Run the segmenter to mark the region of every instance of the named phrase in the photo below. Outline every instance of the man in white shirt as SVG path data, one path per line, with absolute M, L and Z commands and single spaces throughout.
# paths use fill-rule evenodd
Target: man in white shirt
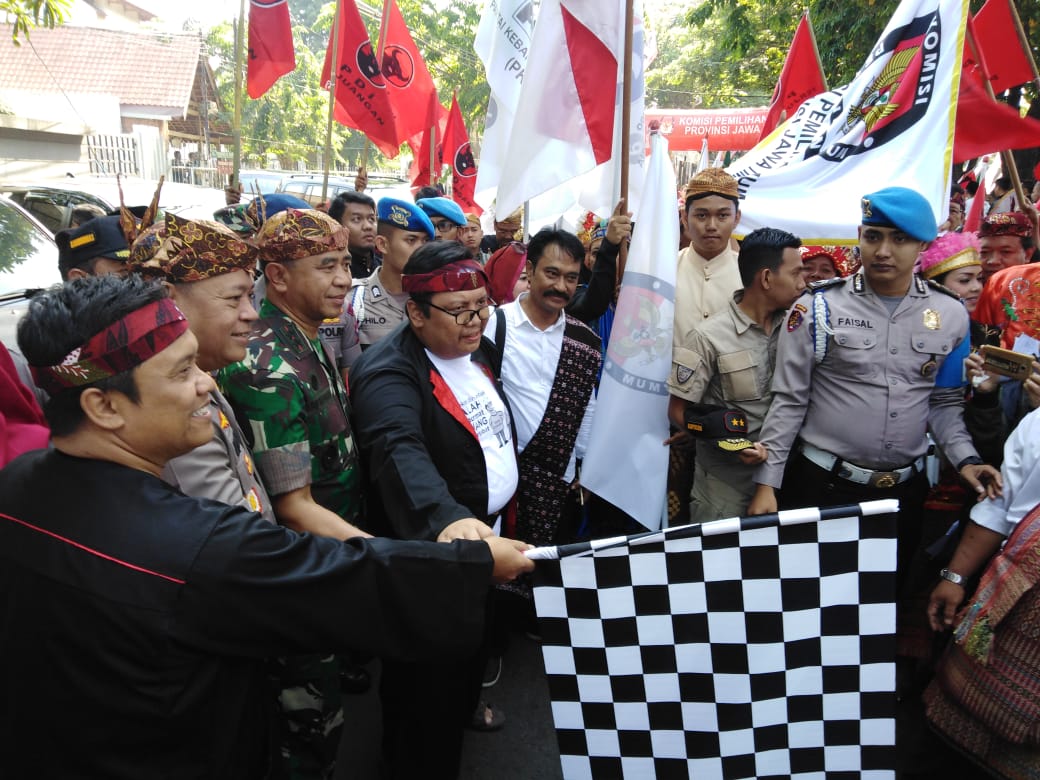
M 564 514 L 576 475 L 576 460 L 583 458 L 595 403 L 595 387 L 601 363 L 600 339 L 593 330 L 563 311 L 575 293 L 585 249 L 575 234 L 547 228 L 536 234 L 528 245 L 527 268 L 531 289 L 516 300 L 499 308 L 485 330 L 502 352 L 501 377 L 516 425 L 520 475 L 515 535 L 540 546 L 568 540 Z

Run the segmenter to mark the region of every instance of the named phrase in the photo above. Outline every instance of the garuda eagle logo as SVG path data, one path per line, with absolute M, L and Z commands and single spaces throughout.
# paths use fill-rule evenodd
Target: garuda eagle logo
M 878 76 L 864 93 L 859 103 L 850 108 L 845 121 L 845 132 L 849 131 L 860 120 L 864 121 L 868 135 L 877 123 L 900 109 L 901 104 L 895 103 L 893 99 L 910 64 L 919 51 L 920 46 L 913 46 L 894 53 Z

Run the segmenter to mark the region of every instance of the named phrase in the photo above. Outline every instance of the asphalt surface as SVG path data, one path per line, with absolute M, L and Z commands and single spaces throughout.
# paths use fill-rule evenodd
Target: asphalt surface
M 484 699 L 503 711 L 506 719 L 502 729 L 494 732 L 466 731 L 459 780 L 563 780 L 540 644 L 519 631 L 514 631 L 510 634 L 508 647 L 504 655 L 502 673 L 497 684 L 484 690 Z

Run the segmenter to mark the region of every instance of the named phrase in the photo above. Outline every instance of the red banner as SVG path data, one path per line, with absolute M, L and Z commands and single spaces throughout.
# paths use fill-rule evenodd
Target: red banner
M 767 118 L 759 137 L 763 138 L 794 113 L 804 101 L 827 90 L 826 83 L 813 39 L 812 30 L 807 13 L 802 16 L 783 66 L 780 78 L 775 88 Z
M 397 135 L 395 119 L 379 63 L 374 54 L 368 33 L 354 0 L 340 0 L 338 39 L 334 118 L 343 125 L 360 130 L 388 157 L 396 157 L 402 139 Z M 322 73 L 322 85 L 329 85 L 333 52 L 333 40 L 331 35 Z
M 465 212 L 482 213 L 481 209 L 473 199 L 477 170 L 464 120 L 455 95 L 453 99 L 444 133 L 442 145 L 442 160 L 452 166 L 452 198 Z
M 438 101 L 436 87 L 424 61 L 417 48 L 395 0 L 386 0 L 388 6 L 383 41 L 382 75 L 388 87 L 395 115 L 398 135 L 403 141 L 429 129 L 437 116 Z
M 293 71 L 296 65 L 288 6 L 286 0 L 251 0 L 248 27 L 247 91 L 251 99 L 259 99 L 281 76 Z
M 769 109 L 762 108 L 669 110 L 660 109 L 646 110 L 645 123 L 648 132 L 656 128 L 669 142 L 669 151 L 700 151 L 704 138 L 707 138 L 709 151 L 748 151 L 756 145 Z M 647 147 L 649 150 L 649 135 L 647 135 Z

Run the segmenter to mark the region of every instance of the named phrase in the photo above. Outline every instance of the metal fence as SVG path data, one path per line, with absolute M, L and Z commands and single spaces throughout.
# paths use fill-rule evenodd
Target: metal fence
M 87 154 L 91 174 L 114 175 L 118 173 L 136 176 L 141 176 L 141 162 L 137 140 L 132 134 L 95 134 L 87 136 Z

